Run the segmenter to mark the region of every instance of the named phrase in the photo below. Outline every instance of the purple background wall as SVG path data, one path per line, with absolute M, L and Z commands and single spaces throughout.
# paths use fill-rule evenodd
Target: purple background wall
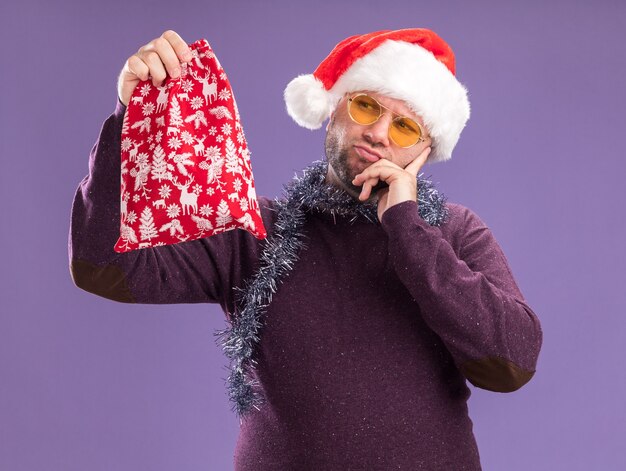
M 420 26 L 433 28 L 451 44 L 457 54 L 459 79 L 468 86 L 474 112 L 451 161 L 424 168 L 449 198 L 473 208 L 490 226 L 507 256 L 520 287 L 542 321 L 545 339 L 535 379 L 517 393 L 500 394 L 474 389 L 469 405 L 485 470 L 626 470 L 626 376 L 624 370 L 626 325 L 624 179 L 626 168 L 622 136 L 626 127 L 625 3 L 619 1 L 575 2 L 426 2 L 398 0 L 389 3 L 364 1 L 272 2 L 131 1 L 29 1 L 0 6 L 1 30 L 0 198 L 4 200 L 0 236 L 3 249 L 0 291 L 0 470 L 230 470 L 239 425 L 225 397 L 226 361 L 212 333 L 226 324 L 218 305 L 124 305 L 90 295 L 73 286 L 68 272 L 67 237 L 71 202 L 78 183 L 87 173 L 87 157 L 103 122 L 115 107 L 117 75 L 127 57 L 166 29 L 175 29 L 189 42 L 205 36 L 210 41 L 232 81 L 251 149 L 258 193 L 276 197 L 294 172 L 322 156 L 323 131 L 311 132 L 297 127 L 284 112 L 282 89 L 298 73 L 310 72 L 338 41 L 350 35 L 380 29 Z

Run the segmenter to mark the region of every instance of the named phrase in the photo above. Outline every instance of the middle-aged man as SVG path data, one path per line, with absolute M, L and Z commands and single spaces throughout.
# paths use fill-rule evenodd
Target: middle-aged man
M 242 423 L 234 458 L 236 470 L 480 470 L 480 460 L 467 407 L 470 392 L 465 381 L 488 390 L 511 393 L 533 377 L 542 341 L 540 322 L 526 302 L 493 235 L 475 213 L 461 205 L 447 202 L 431 183 L 417 176 L 424 163 L 448 160 L 470 114 L 466 90 L 456 79 L 453 52 L 439 36 L 422 28 L 357 35 L 340 42 L 312 74 L 295 78 L 284 91 L 288 112 L 299 124 L 315 130 L 327 119 L 326 162 L 315 162 L 287 186 L 283 198 L 258 198 L 268 238 L 260 241 L 245 231 L 233 230 L 195 241 L 117 254 L 113 249 L 120 230 L 120 137 L 124 114 L 134 88 L 143 79 L 157 84 L 180 75 L 181 64 L 192 60 L 188 46 L 176 32 L 168 31 L 129 57 L 118 80 L 119 103 L 106 122 L 90 156 L 89 174 L 80 184 L 73 204 L 70 234 L 70 259 L 73 281 L 82 289 L 113 300 L 132 303 L 220 303 L 232 328 L 223 332 L 225 352 L 233 362 L 227 390 Z

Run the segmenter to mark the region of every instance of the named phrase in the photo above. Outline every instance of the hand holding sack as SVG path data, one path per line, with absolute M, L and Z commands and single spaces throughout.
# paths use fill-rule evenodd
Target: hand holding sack
M 120 253 L 137 249 L 194 240 L 238 228 L 246 230 L 259 239 L 267 237 L 256 196 L 249 152 L 231 87 L 224 71 L 207 41 L 202 39 L 190 45 L 194 59 L 189 63 L 181 63 L 181 75 L 178 79 L 167 78 L 161 87 L 154 87 L 150 81 L 143 81 L 137 85 L 126 110 L 121 138 L 121 177 L 120 236 L 113 250 Z

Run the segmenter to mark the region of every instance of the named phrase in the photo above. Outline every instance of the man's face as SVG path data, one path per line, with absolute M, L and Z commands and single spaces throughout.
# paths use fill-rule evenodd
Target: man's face
M 388 134 L 390 124 L 393 119 L 392 114 L 385 109 L 383 115 L 374 123 L 370 125 L 361 125 L 351 120 L 347 108 L 347 97 L 343 97 L 338 104 L 327 127 L 327 133 L 325 143 L 325 151 L 329 166 L 328 180 L 332 183 L 340 185 L 349 193 L 358 198 L 362 187 L 351 184 L 354 177 L 376 161 L 380 159 L 386 159 L 399 166 L 404 168 L 412 161 L 427 147 L 432 143 L 430 138 L 409 148 L 401 148 L 391 141 Z M 411 118 L 425 128 L 421 117 L 415 115 L 403 101 L 387 97 L 374 92 L 365 91 L 349 93 L 349 97 L 361 93 L 365 93 L 374 98 L 382 105 L 397 114 Z M 380 181 L 372 190 L 372 197 L 375 197 L 377 191 L 388 186 L 385 182 Z

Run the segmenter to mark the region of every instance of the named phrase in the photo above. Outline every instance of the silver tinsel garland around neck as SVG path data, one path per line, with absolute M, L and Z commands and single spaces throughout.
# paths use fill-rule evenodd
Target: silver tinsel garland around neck
M 326 182 L 328 161 L 316 161 L 304 169 L 301 177 L 295 176 L 293 180 L 284 186 L 285 198 L 274 198 L 276 217 L 274 226 L 265 240 L 260 259 L 259 270 L 245 284 L 243 288 L 236 287 L 236 313 L 231 316 L 229 328 L 216 332 L 225 354 L 230 361 L 230 372 L 227 382 L 228 395 L 234 411 L 241 420 L 254 406 L 258 411 L 265 398 L 259 393 L 258 382 L 253 378 L 256 361 L 253 357 L 254 347 L 258 343 L 263 314 L 277 288 L 277 283 L 293 269 L 303 245 L 303 227 L 307 210 L 350 218 L 351 223 L 361 217 L 373 224 L 379 224 L 376 202 L 360 202 L 342 189 Z M 438 192 L 430 180 L 424 179 L 421 175 L 417 177 L 418 195 L 417 199 L 419 216 L 432 226 L 439 226 L 444 223 L 448 216 L 444 195 Z

